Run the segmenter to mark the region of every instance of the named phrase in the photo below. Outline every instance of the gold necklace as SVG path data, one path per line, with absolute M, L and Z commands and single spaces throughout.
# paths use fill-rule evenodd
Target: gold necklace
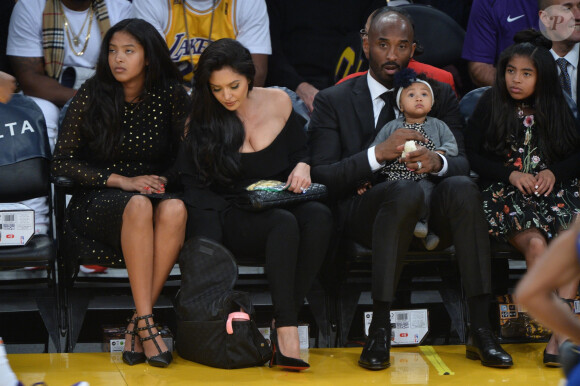
M 125 111 L 130 113 L 132 114 L 139 106 L 144 99 L 145 97 L 143 93 L 139 95 L 138 95 L 130 101 L 125 101 L 124 105 Z
M 91 30 L 93 18 L 93 9 L 92 4 L 90 7 L 84 22 L 78 34 L 79 35 L 75 35 L 63 9 L 61 4 L 61 11 L 64 17 L 64 25 L 66 33 L 69 46 L 74 55 L 78 56 L 82 56 L 87 48 Z M 80 44 L 80 36 L 86 24 L 87 20 L 89 20 L 89 23 L 87 33 L 84 44 L 81 50 L 78 53 L 72 45 L 76 46 Z
M 68 25 L 68 27 L 73 37 L 73 43 L 75 47 L 79 45 L 80 43 L 80 36 L 82 33 L 89 17 L 89 16 L 92 17 L 91 10 L 92 12 L 92 7 L 90 7 L 90 9 L 86 16 L 84 21 L 80 29 L 78 34 L 75 34 L 73 30 L 72 29 L 72 25 L 69 23 L 67 18 L 63 11 L 63 14 L 65 18 L 65 25 Z

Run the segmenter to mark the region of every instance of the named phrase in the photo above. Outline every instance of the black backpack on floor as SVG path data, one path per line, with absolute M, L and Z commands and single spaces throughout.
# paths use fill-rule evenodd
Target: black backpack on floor
M 176 298 L 177 326 L 176 349 L 181 357 L 195 362 L 214 367 L 229 369 L 249 367 L 262 365 L 271 359 L 272 352 L 269 344 L 259 331 L 253 319 L 254 310 L 248 293 L 233 290 L 238 276 L 238 269 L 234 258 L 228 250 L 218 243 L 206 238 L 197 237 L 186 241 L 179 258 L 179 263 L 182 277 L 180 290 Z M 248 320 L 232 321 L 229 333 L 226 328 L 230 314 L 242 311 L 249 316 Z

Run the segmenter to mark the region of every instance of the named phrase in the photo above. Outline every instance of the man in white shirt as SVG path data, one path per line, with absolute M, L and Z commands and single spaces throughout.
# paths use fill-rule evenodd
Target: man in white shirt
M 101 36 L 105 31 L 101 31 L 97 19 L 97 10 L 90 6 L 98 1 L 86 0 L 20 0 L 15 5 L 10 22 L 7 51 L 15 75 L 25 95 L 32 97 L 44 113 L 52 151 L 56 142 L 59 110 L 75 93 L 75 89 L 93 74 L 100 48 Z M 62 9 L 63 16 L 63 26 L 56 26 L 54 35 L 64 34 L 64 40 L 60 49 L 64 49 L 64 58 L 62 62 L 62 71 L 52 77 L 47 73 L 47 66 L 51 64 L 51 58 L 45 58 L 46 48 L 43 44 L 43 13 L 48 1 L 53 2 L 56 13 Z M 131 16 L 131 3 L 127 0 L 104 0 L 110 25 Z M 67 78 L 71 78 L 69 84 L 65 85 Z
M 138 0 L 133 3 L 134 16 L 146 20 L 154 26 L 167 42 L 173 61 L 178 64 L 185 80 L 191 80 L 194 68 L 203 50 L 213 41 L 223 38 L 230 38 L 238 40 L 250 51 L 256 69 L 255 86 L 263 86 L 266 78 L 268 55 L 272 54 L 270 39 L 269 23 L 266 5 L 264 0 L 146 0 Z

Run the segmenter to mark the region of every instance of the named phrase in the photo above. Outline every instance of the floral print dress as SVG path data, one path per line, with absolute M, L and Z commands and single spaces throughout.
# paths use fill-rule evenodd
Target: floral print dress
M 580 201 L 576 179 L 565 181 L 556 181 L 553 189 L 548 196 L 524 195 L 512 184 L 501 182 L 494 183 L 483 190 L 482 194 L 484 211 L 488 222 L 490 235 L 506 241 L 519 232 L 531 228 L 537 228 L 543 231 L 548 238 L 555 237 L 560 230 L 566 229 L 576 214 L 580 213 Z M 505 158 L 505 166 L 516 166 L 518 171 L 535 175 L 548 167 L 543 160 L 543 155 L 538 147 L 537 129 L 533 115 L 524 116 L 521 112 L 518 117 L 522 120 L 522 131 L 518 138 L 512 138 L 510 151 Z

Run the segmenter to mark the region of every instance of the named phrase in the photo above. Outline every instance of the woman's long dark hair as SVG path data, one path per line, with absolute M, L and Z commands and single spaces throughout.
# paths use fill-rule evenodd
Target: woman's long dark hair
M 198 173 L 199 183 L 203 186 L 208 186 L 213 183 L 231 188 L 236 177 L 240 176 L 240 150 L 245 138 L 245 133 L 243 124 L 234 111 L 229 111 L 218 101 L 211 91 L 209 81 L 212 72 L 228 67 L 247 78 L 249 83 L 248 92 L 251 91 L 254 82 L 255 68 L 249 51 L 241 44 L 235 40 L 226 38 L 218 40 L 210 44 L 201 55 L 194 76 L 194 82 L 192 94 L 192 111 L 189 130 L 186 139 L 187 146 L 192 156 L 194 168 Z
M 82 132 L 88 139 L 90 150 L 97 159 L 106 160 L 111 158 L 117 151 L 124 137 L 124 133 L 121 126 L 121 119 L 123 114 L 125 97 L 123 87 L 113 76 L 108 62 L 110 40 L 116 32 L 123 31 L 135 38 L 144 49 L 145 60 L 149 63 L 146 67 L 144 89 L 139 99 L 143 101 L 151 90 L 162 89 L 170 85 L 177 85 L 182 78 L 176 66 L 171 60 L 166 43 L 155 28 L 146 21 L 139 19 L 125 19 L 111 27 L 105 35 L 102 41 L 96 69 L 96 74 L 87 81 L 88 101 L 82 114 L 81 125 Z
M 515 44 L 509 47 L 501 54 L 498 62 L 496 80 L 491 92 L 491 116 L 490 125 L 484 138 L 484 148 L 499 155 L 506 155 L 510 150 L 510 144 L 513 138 L 517 138 L 522 126 L 516 115 L 517 102 L 509 95 L 506 84 L 505 73 L 508 62 L 515 56 L 527 57 L 531 60 L 536 70 L 536 82 L 534 94 L 526 102 L 532 104 L 534 109 L 534 119 L 537 125 L 538 147 L 546 159 L 547 164 L 552 164 L 565 158 L 578 150 L 580 143 L 580 135 L 578 131 L 577 124 L 569 108 L 560 85 L 556 66 L 550 53 L 551 41 L 542 36 L 540 32 L 533 30 L 519 31 L 514 38 Z

